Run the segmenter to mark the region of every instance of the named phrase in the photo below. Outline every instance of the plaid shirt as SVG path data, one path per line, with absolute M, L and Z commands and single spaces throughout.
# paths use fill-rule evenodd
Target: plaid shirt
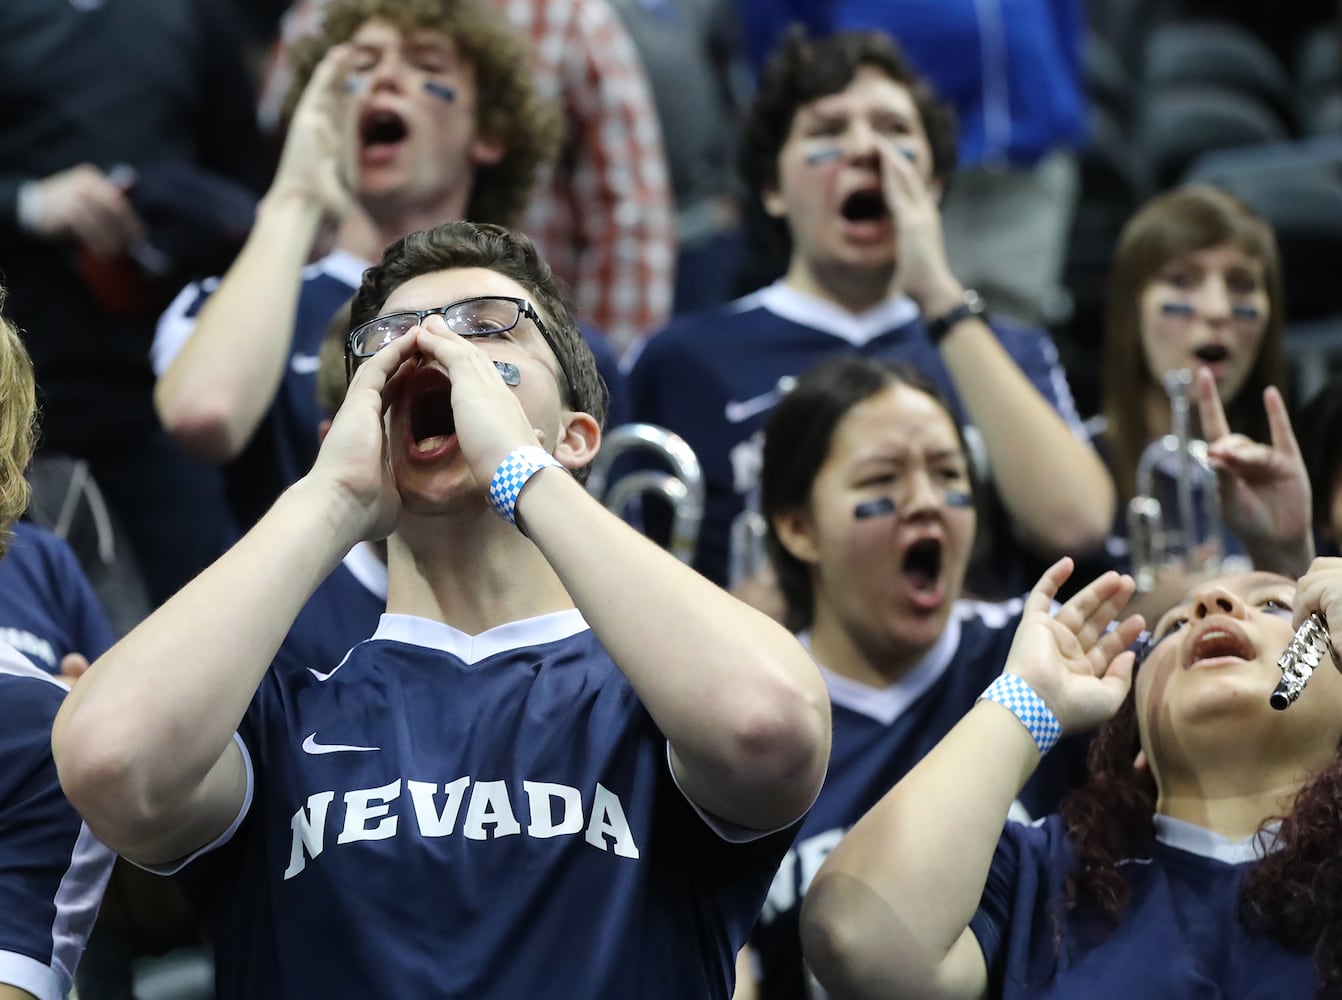
M 656 110 L 638 53 L 608 0 L 492 0 L 529 39 L 537 85 L 544 97 L 561 102 L 568 129 L 559 163 L 541 169 L 535 194 L 518 227 L 534 238 L 557 274 L 572 287 L 580 319 L 603 330 L 620 349 L 663 326 L 670 314 L 676 254 L 673 198 Z M 274 123 L 291 75 L 283 48 L 318 29 L 324 0 L 296 0 L 284 19 L 281 45 L 269 71 L 262 98 L 262 120 Z

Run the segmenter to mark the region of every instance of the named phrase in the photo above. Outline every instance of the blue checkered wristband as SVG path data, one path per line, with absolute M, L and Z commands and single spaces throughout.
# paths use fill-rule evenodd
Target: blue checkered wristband
M 500 464 L 490 483 L 488 498 L 495 511 L 511 524 L 516 524 L 515 509 L 518 498 L 524 486 L 535 473 L 546 467 L 565 468 L 553 456 L 540 447 L 532 446 L 515 449 Z
M 1026 681 L 1016 675 L 1004 674 L 996 678 L 980 696 L 980 700 L 992 701 L 1009 709 L 1027 729 L 1033 738 L 1042 756 L 1054 746 L 1062 734 L 1062 726 L 1044 701 Z

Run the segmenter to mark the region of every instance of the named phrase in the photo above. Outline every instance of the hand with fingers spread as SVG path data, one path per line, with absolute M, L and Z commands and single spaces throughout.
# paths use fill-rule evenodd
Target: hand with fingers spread
M 293 195 L 310 200 L 320 207 L 326 218 L 342 218 L 352 204 L 357 172 L 357 101 L 349 83 L 353 59 L 350 45 L 334 45 L 319 62 L 298 103 L 288 129 L 283 150 L 268 197 Z
M 73 238 L 100 257 L 110 257 L 119 254 L 131 243 L 143 236 L 144 227 L 123 189 L 92 164 L 80 164 L 36 182 L 32 197 L 31 217 L 25 221 L 37 234 L 50 238 Z
M 1124 650 L 1137 638 L 1145 624 L 1140 616 L 1134 615 L 1113 624 L 1135 589 L 1131 578 L 1109 571 L 1072 596 L 1054 615 L 1050 613 L 1053 599 L 1072 572 L 1072 560 L 1064 558 L 1048 569 L 1030 593 L 1003 672 L 1023 678 L 1045 702 L 1068 734 L 1087 730 L 1109 719 L 1121 705 L 1131 682 L 1135 654 Z
M 413 358 L 417 342 L 412 334 L 393 341 L 361 365 L 354 377 L 323 441 L 312 470 L 306 478 L 335 490 L 360 513 L 364 527 L 359 538 L 373 540 L 385 537 L 393 530 L 400 510 L 400 500 L 390 465 L 383 417 L 396 390 L 396 377 L 404 365 Z
M 907 158 L 893 141 L 884 137 L 878 137 L 883 193 L 895 224 L 896 236 L 896 264 L 904 290 L 927 313 L 936 315 L 959 302 L 963 289 L 950 271 L 945 252 L 940 211 L 935 192 L 919 171 L 918 166 Z
M 539 445 L 549 451 L 554 447 L 541 429 L 533 426 L 518 397 L 500 377 L 489 354 L 483 348 L 451 331 L 439 317 L 429 317 L 416 334 L 423 357 L 441 364 L 452 384 L 452 408 L 459 447 L 482 491 L 487 490 L 494 474 L 503 460 L 517 448 Z
M 1275 387 L 1268 387 L 1263 394 L 1270 432 L 1270 445 L 1231 432 L 1211 371 L 1204 369 L 1198 371 L 1196 390 L 1203 436 L 1208 443 L 1208 459 L 1217 473 L 1222 511 L 1226 522 L 1253 559 L 1255 567 L 1294 576 L 1303 572 L 1313 557 L 1311 489 L 1308 474 L 1281 395 Z
M 1334 648 L 1342 651 L 1342 557 L 1321 557 L 1313 560 L 1307 572 L 1298 580 L 1293 608 L 1293 624 L 1297 629 L 1314 613 L 1320 613 L 1328 623 L 1330 635 Z M 1342 670 L 1342 665 L 1334 661 L 1334 665 Z

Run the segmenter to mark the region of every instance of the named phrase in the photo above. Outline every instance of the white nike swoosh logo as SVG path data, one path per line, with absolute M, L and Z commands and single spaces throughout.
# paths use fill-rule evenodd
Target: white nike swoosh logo
M 290 368 L 296 374 L 314 374 L 320 369 L 320 355 L 296 354 L 291 357 Z
M 381 747 L 374 747 L 334 744 L 320 744 L 316 742 L 316 736 L 315 731 L 305 739 L 302 744 L 303 751 L 309 754 L 317 755 L 340 752 L 360 752 L 379 751 Z
M 743 401 L 727 401 L 724 412 L 727 421 L 731 423 L 740 423 L 773 407 L 779 401 L 780 393 L 776 388 L 767 392 Z

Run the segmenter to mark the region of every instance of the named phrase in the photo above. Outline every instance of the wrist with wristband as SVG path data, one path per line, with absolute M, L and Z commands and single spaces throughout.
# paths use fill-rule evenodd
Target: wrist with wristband
M 960 303 L 945 313 L 931 319 L 927 323 L 928 334 L 934 345 L 939 345 L 954 328 L 966 320 L 972 318 L 986 319 L 986 306 L 980 295 L 972 289 L 966 289 L 962 294 L 962 299 Z
M 488 492 L 489 502 L 496 512 L 508 522 L 516 526 L 516 504 L 522 490 L 531 477 L 544 468 L 557 468 L 566 470 L 562 464 L 549 453 L 539 446 L 528 446 L 515 449 L 505 457 L 492 477 Z
M 1032 736 L 1041 755 L 1046 755 L 1062 735 L 1061 723 L 1036 691 L 1023 679 L 1015 675 L 1001 674 L 984 691 L 978 699 L 997 703 L 1012 712 Z

